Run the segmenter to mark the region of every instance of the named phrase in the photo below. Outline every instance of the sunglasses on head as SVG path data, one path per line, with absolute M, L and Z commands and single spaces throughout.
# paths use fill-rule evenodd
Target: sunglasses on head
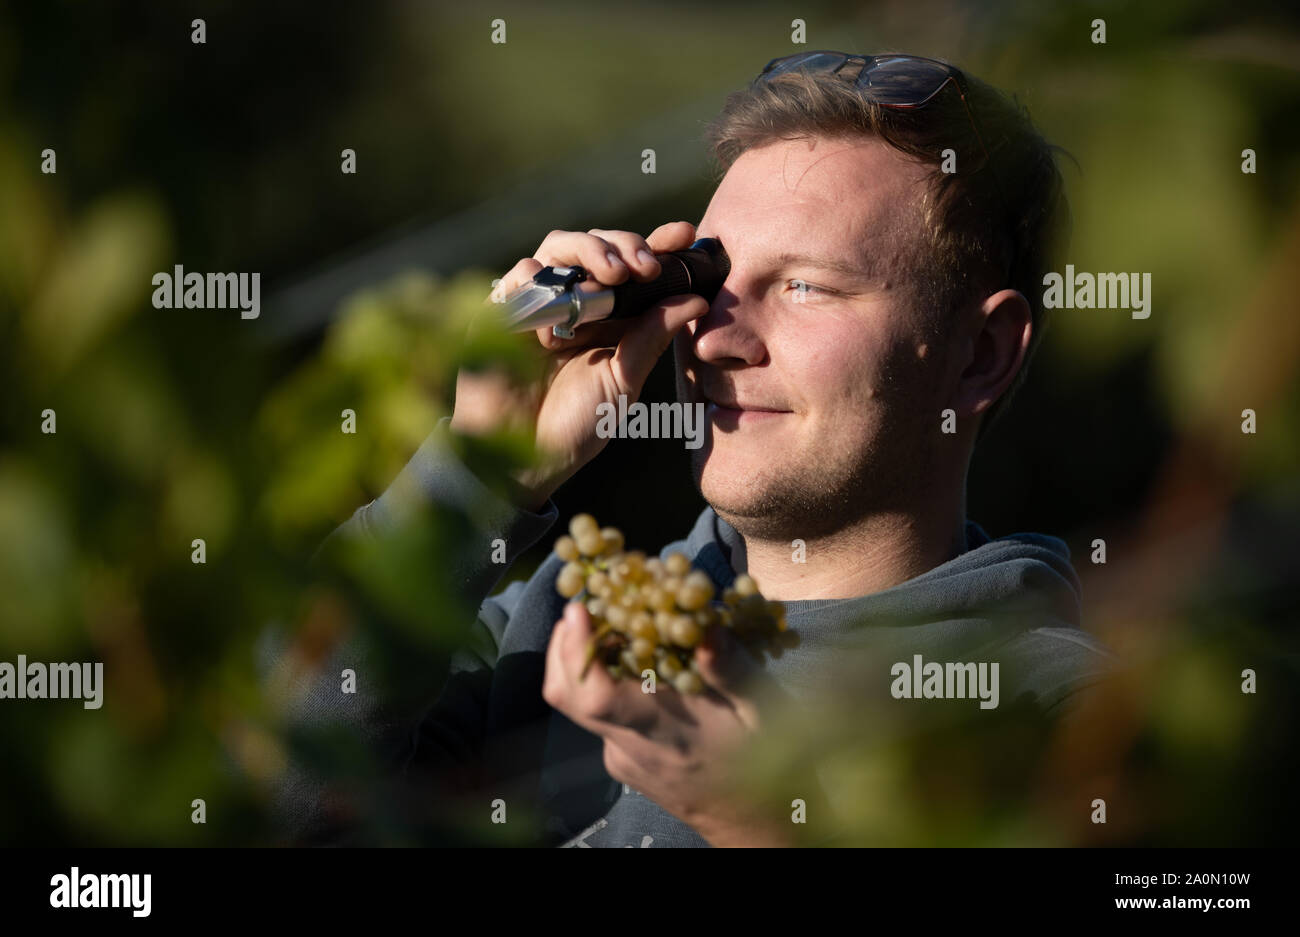
M 920 108 L 935 98 L 950 81 L 957 89 L 986 164 L 989 158 L 982 133 L 967 100 L 967 84 L 962 74 L 957 68 L 939 60 L 900 54 L 878 55 L 858 55 L 826 50 L 816 50 L 775 58 L 766 65 L 753 83 L 766 82 L 782 74 L 798 70 L 832 74 L 853 84 L 865 98 L 883 107 L 895 109 Z

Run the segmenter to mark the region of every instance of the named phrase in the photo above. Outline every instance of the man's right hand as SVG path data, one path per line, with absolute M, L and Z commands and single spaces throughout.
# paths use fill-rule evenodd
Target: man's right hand
M 637 399 L 651 370 L 682 325 L 708 312 L 709 302 L 696 295 L 680 295 L 668 298 L 637 317 L 576 326 L 574 339 L 557 339 L 549 326 L 535 331 L 539 354 L 545 358 L 544 377 L 530 386 L 517 386 L 500 373 L 459 372 L 451 430 L 466 435 L 480 435 L 511 425 L 531 428 L 543 463 L 516 476 L 527 496 L 527 508 L 541 507 L 558 486 L 599 453 L 608 440 L 596 436 L 597 406 L 606 402 L 617 406 L 619 395 L 626 395 L 629 404 Z M 502 280 L 493 296 L 504 296 L 533 278 L 543 267 L 582 265 L 598 283 L 611 287 L 632 278 L 644 282 L 659 276 L 660 264 L 653 254 L 685 249 L 695 241 L 695 226 L 685 221 L 663 224 L 646 238 L 631 232 L 594 229 L 588 232 L 551 231 L 531 258 L 521 259 Z

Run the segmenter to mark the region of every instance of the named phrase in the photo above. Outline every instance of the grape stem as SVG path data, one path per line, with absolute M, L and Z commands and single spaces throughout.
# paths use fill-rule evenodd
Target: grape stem
M 584 658 L 584 664 L 580 674 L 580 680 L 584 678 L 591 664 L 595 657 L 598 644 L 601 638 L 611 630 L 611 626 L 607 623 L 600 626 L 588 641 Z

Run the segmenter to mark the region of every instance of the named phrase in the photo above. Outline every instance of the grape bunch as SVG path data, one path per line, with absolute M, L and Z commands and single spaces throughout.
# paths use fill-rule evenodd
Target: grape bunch
M 557 539 L 554 552 L 565 562 L 557 577 L 556 590 L 568 600 L 581 597 L 592 619 L 593 633 L 587 645 L 583 674 L 597 659 L 615 679 L 626 677 L 638 680 L 647 668 L 681 693 L 699 693 L 704 689 L 693 653 L 711 625 L 725 626 L 757 657 L 765 650 L 774 657 L 798 644 L 797 633 L 788 629 L 782 603 L 764 599 L 752 577 L 743 574 L 716 600 L 714 584 L 704 572 L 692 570 L 687 556 L 675 551 L 662 560 L 639 551 L 624 551 L 624 535 L 614 527 L 601 528 L 590 514 L 579 514 L 572 519 L 568 534 Z

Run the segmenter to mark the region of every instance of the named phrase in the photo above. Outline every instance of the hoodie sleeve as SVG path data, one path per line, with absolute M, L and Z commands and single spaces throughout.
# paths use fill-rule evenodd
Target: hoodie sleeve
M 397 775 L 419 750 L 423 763 L 441 766 L 454 788 L 460 774 L 470 774 L 481 742 L 487 697 L 500 640 L 525 583 L 511 583 L 499 596 L 487 597 L 519 555 L 539 541 L 559 516 L 556 506 L 549 499 L 539 514 L 518 508 L 489 491 L 454 454 L 448 443 L 448 418 L 443 420 L 381 497 L 359 509 L 325 541 L 317 556 L 340 540 L 376 543 L 396 529 L 419 505 L 431 503 L 459 511 L 472 519 L 472 539 L 455 557 L 439 557 L 440 562 L 452 562 L 464 607 L 480 609 L 463 647 L 452 656 L 450 673 L 420 675 L 411 686 L 384 686 L 382 696 L 369 691 L 360 680 L 354 693 L 340 694 L 338 675 L 345 667 L 364 674 L 369 636 L 364 622 L 357 623 L 350 639 L 335 649 L 326 662 L 282 694 L 286 724 L 292 730 L 341 729 L 366 745 L 387 769 Z M 272 809 L 277 824 L 291 841 L 307 844 L 337 841 L 348 808 L 337 800 L 329 784 L 304 765 L 291 763 L 275 790 Z M 265 679 L 293 668 L 282 636 L 264 635 L 259 657 Z M 492 543 L 499 538 L 506 544 L 506 563 L 491 563 Z
M 1040 627 L 1027 632 L 1019 643 L 1027 674 L 1023 687 L 1033 694 L 1041 711 L 1054 719 L 1070 711 L 1083 691 L 1107 679 L 1115 664 L 1115 656 L 1090 634 L 1075 627 Z

